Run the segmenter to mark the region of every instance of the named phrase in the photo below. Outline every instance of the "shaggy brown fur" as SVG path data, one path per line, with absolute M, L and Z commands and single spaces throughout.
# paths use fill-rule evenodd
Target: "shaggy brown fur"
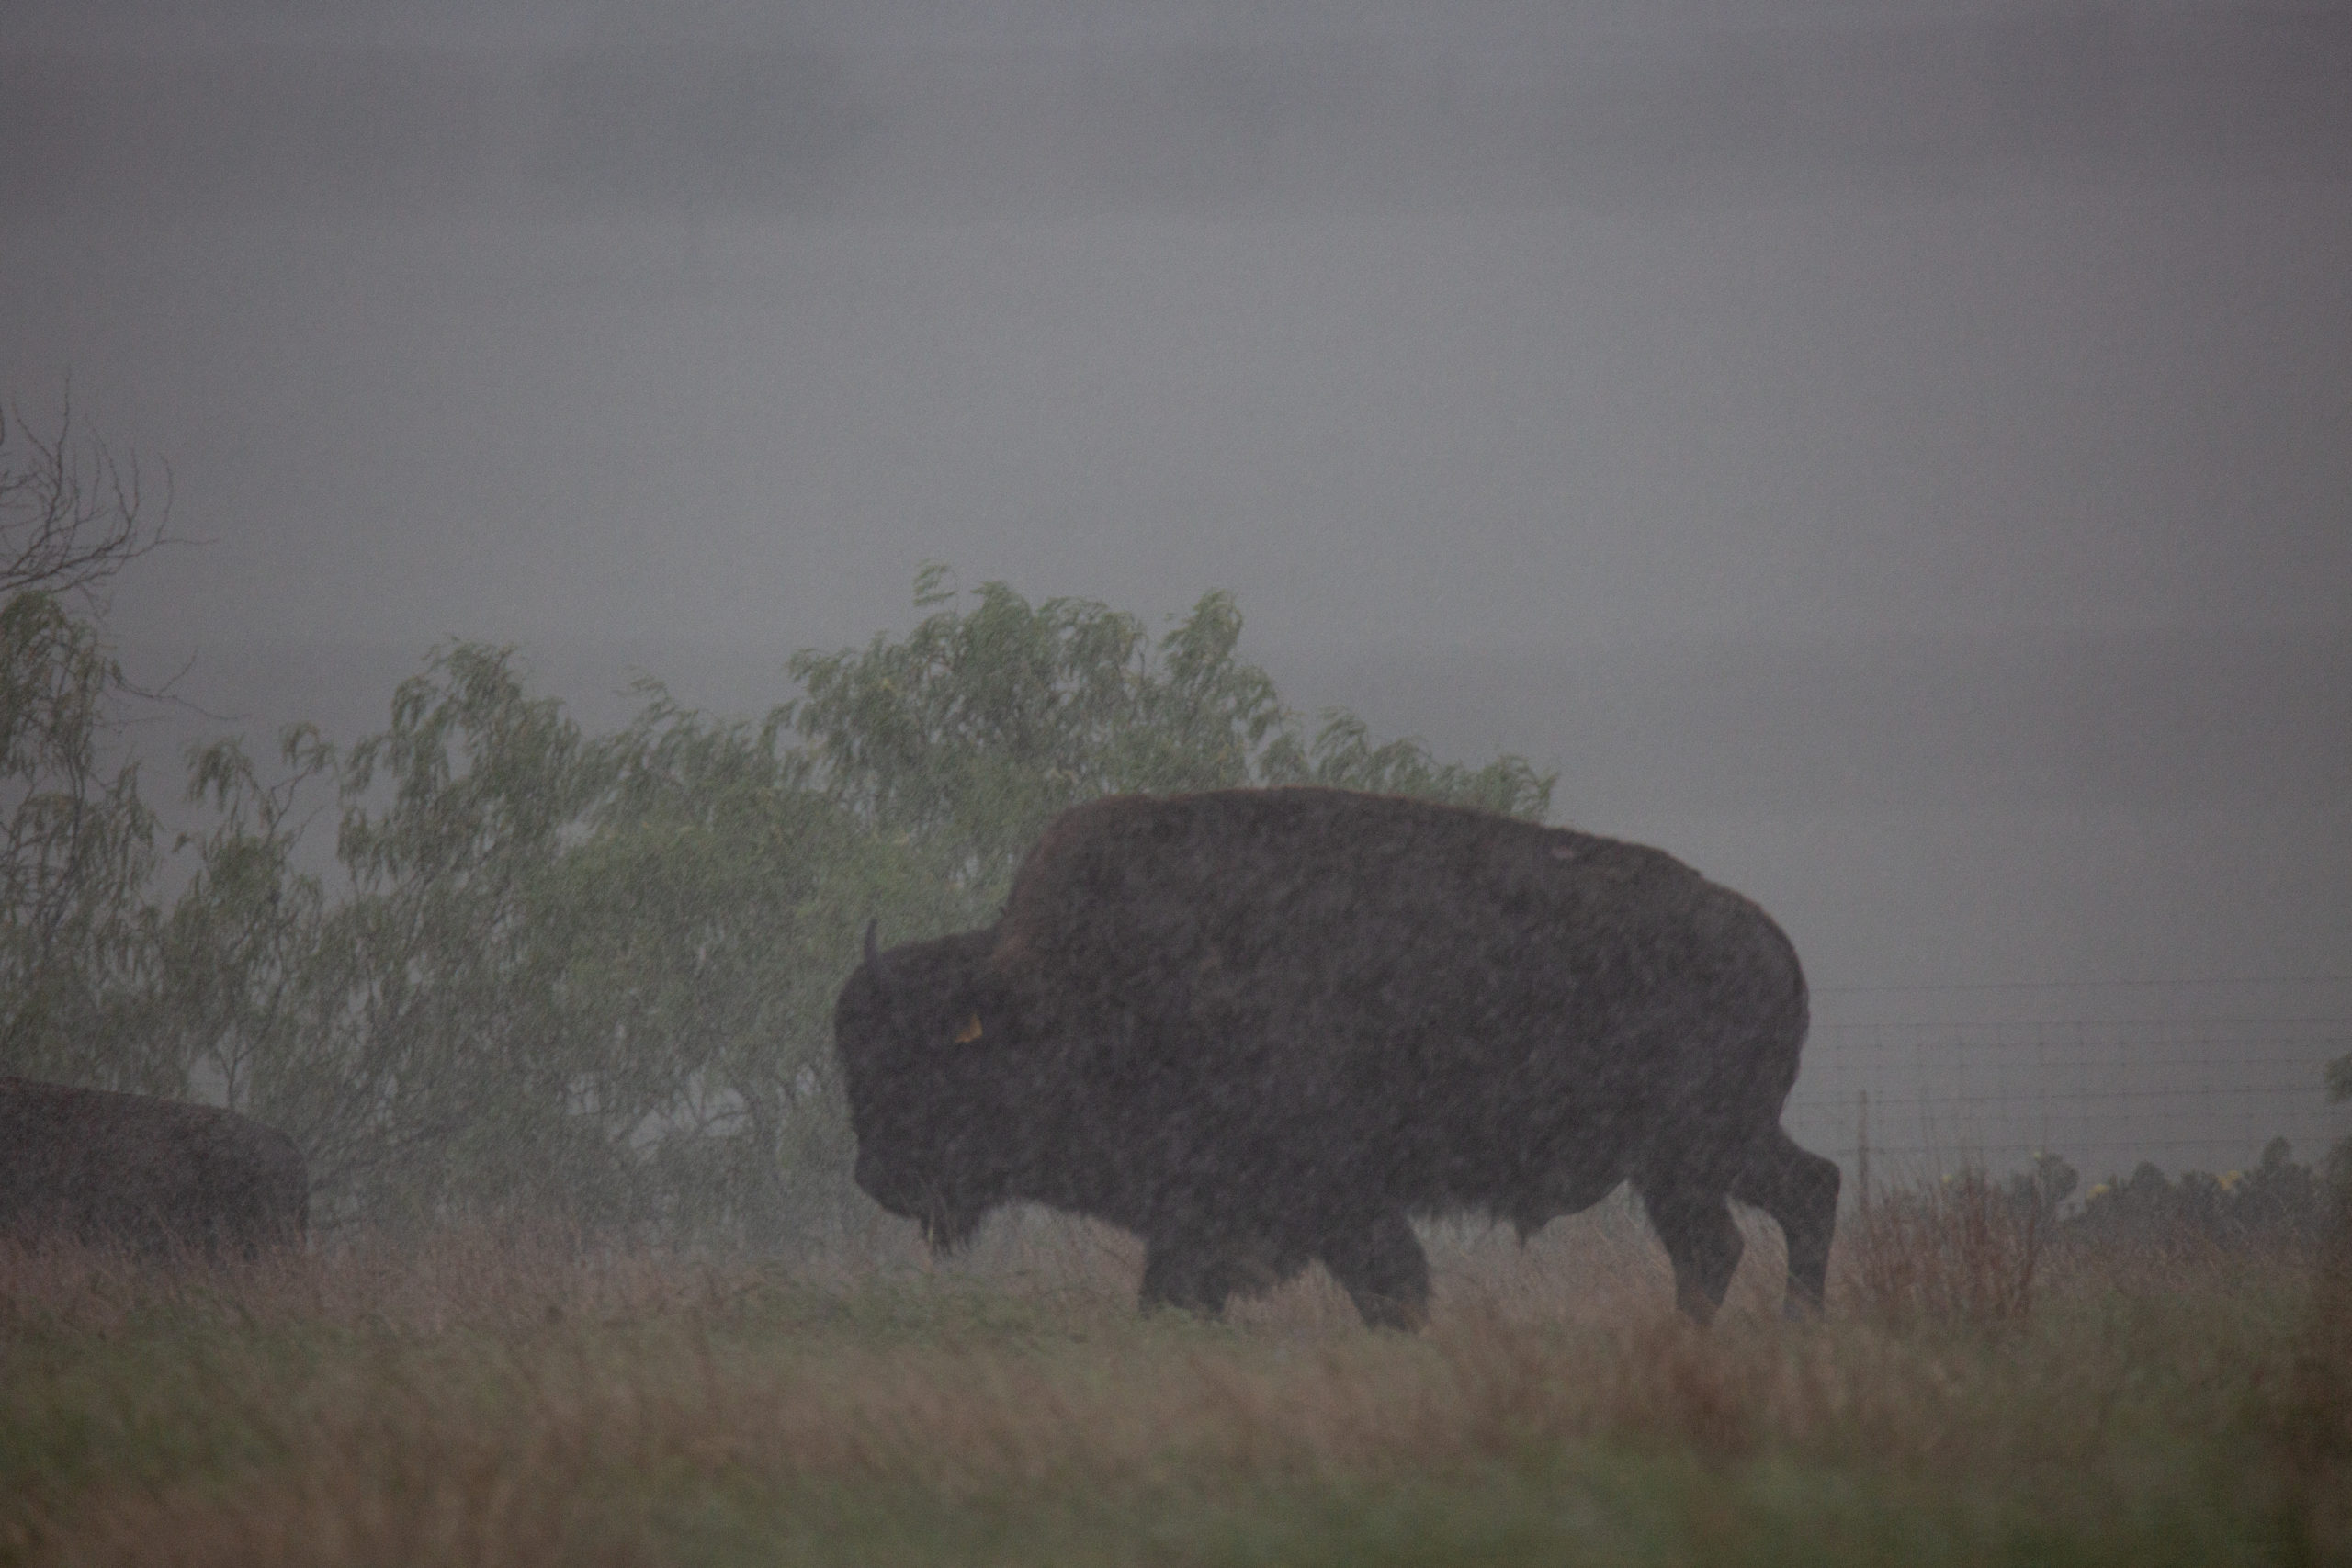
M 179 1251 L 254 1256 L 266 1248 L 301 1244 L 306 1232 L 308 1185 L 305 1159 L 289 1139 L 269 1128 L 220 1109 L 17 1078 L 0 1078 L 0 1232 L 28 1242 L 62 1237 L 159 1254 Z
M 1791 1308 L 1819 1308 L 1839 1182 L 1836 1166 L 1794 1146 L 1778 1126 L 1807 1026 L 1806 989 L 1793 949 L 1760 908 L 1654 849 L 1409 799 L 1299 788 L 1103 799 L 1064 814 L 1024 862 L 995 928 L 869 955 L 842 991 L 835 1016 L 866 1191 L 951 1246 L 1002 1201 L 1039 1201 L 1131 1228 L 1148 1243 L 1143 1299 L 1210 1312 L 1320 1259 L 1374 1324 L 1415 1325 L 1426 1314 L 1428 1271 L 1408 1215 L 1483 1211 L 1528 1232 L 1633 1181 L 1674 1262 L 1681 1306 L 1703 1322 L 1719 1304 L 1742 1247 L 1725 1201 L 1734 1196 L 1770 1213 L 1789 1239 Z

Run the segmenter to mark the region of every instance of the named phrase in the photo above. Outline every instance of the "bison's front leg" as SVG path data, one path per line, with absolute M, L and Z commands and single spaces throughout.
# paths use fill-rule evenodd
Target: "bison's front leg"
M 1252 1234 L 1184 1235 L 1153 1238 L 1148 1247 L 1140 1303 L 1147 1311 L 1164 1304 L 1216 1316 L 1234 1296 L 1250 1297 L 1266 1293 L 1293 1279 L 1306 1267 L 1306 1251 L 1286 1247 L 1269 1236 Z
M 1221 1314 L 1236 1283 L 1223 1247 L 1197 1236 L 1167 1235 L 1149 1238 L 1140 1292 L 1140 1307 L 1147 1312 L 1168 1306 L 1213 1317 Z
M 1426 1325 L 1429 1316 L 1430 1278 L 1427 1258 L 1403 1212 L 1390 1211 L 1334 1226 L 1327 1232 L 1318 1254 L 1329 1272 L 1345 1288 L 1364 1322 L 1370 1326 L 1415 1331 Z

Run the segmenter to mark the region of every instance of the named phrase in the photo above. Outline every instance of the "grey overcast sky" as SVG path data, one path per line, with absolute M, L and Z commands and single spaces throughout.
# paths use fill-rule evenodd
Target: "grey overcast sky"
M 746 714 L 781 698 L 784 655 L 905 626 L 921 562 L 1161 616 L 1230 587 L 1250 622 L 1245 644 L 1302 708 L 1336 701 L 1465 759 L 1512 749 L 1561 770 L 1560 818 L 1661 843 L 1772 907 L 1828 984 L 2352 974 L 2352 16 L 2340 7 L 2116 5 L 1030 3 L 320 5 L 0 0 L 0 389 L 39 421 L 69 377 L 84 428 L 173 471 L 181 547 L 122 584 L 113 624 L 140 666 L 255 728 L 311 716 L 346 737 L 379 721 L 392 684 L 445 637 L 519 642 L 546 682 L 601 722 L 632 666 Z

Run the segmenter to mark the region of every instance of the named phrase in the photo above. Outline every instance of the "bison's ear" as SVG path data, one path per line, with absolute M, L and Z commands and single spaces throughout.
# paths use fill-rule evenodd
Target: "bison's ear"
M 967 1044 L 980 1040 L 985 1033 L 979 1015 L 975 1012 L 968 1015 L 957 1030 L 954 1037 L 955 1043 L 958 1044 Z

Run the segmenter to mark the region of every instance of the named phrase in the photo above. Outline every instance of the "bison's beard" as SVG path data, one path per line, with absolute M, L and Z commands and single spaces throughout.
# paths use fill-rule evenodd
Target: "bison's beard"
M 862 1144 L 854 1172 L 856 1184 L 888 1213 L 915 1221 L 927 1245 L 935 1256 L 944 1257 L 961 1248 L 978 1231 L 991 1204 L 975 1198 L 968 1188 L 953 1190 L 905 1165 L 875 1156 L 871 1145 Z
M 980 1208 L 956 1206 L 943 1201 L 934 1201 L 928 1209 L 916 1216 L 924 1240 L 934 1258 L 944 1258 L 962 1249 L 978 1230 L 986 1213 Z

